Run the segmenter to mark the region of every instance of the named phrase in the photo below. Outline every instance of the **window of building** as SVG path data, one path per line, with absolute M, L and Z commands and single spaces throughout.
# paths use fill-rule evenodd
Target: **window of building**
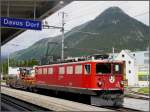
M 149 59 L 145 59 L 144 62 L 144 64 L 149 64 Z
M 131 61 L 128 61 L 129 64 L 131 64 Z
M 138 78 L 139 81 L 149 81 L 149 75 L 139 75 Z
M 65 72 L 65 68 L 63 67 L 59 67 L 59 74 L 64 74 Z
M 131 70 L 129 70 L 129 73 L 131 73 Z
M 48 68 L 48 74 L 53 74 L 53 68 Z
M 82 65 L 76 65 L 75 68 L 75 74 L 82 74 Z
M 98 74 L 102 74 L 111 73 L 111 64 L 109 63 L 97 63 L 96 66 L 96 73 Z
M 144 53 L 144 57 L 149 57 L 149 53 L 147 52 L 148 53 Z
M 86 64 L 84 67 L 84 73 L 88 75 L 89 74 L 91 73 L 91 65 L 90 64 Z
M 73 74 L 73 67 L 71 66 L 67 66 L 67 74 Z
M 47 74 L 47 68 L 43 68 L 43 74 Z
M 138 67 L 138 71 L 149 71 L 149 66 L 148 65 L 146 66 L 140 66 Z
M 122 53 L 122 57 L 125 57 L 124 53 L 123 55 Z
M 42 68 L 39 68 L 38 70 L 38 74 L 42 74 Z

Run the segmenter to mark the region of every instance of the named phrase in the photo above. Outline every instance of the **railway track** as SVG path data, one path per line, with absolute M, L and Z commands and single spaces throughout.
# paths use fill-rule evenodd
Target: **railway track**
M 2 111 L 38 111 L 36 110 L 40 111 L 38 110 L 44 111 L 48 111 L 48 109 L 43 108 L 29 103 L 25 102 L 9 96 L 2 94 L 1 95 L 1 103 Z
M 133 111 L 134 112 L 135 111 L 139 111 L 140 112 L 140 110 L 126 107 L 122 107 L 118 108 L 114 107 L 102 107 L 100 108 L 110 109 L 111 110 L 124 112 Z M 49 96 L 50 95 L 51 97 L 51 95 L 46 92 L 44 92 L 48 94 L 41 93 L 37 93 L 37 94 L 46 95 L 44 96 Z M 85 104 L 89 104 L 87 102 L 83 102 L 81 101 L 75 100 L 77 102 L 84 103 Z M 74 101 L 73 99 L 69 99 L 69 100 Z M 57 98 L 61 98 L 63 97 L 58 96 L 60 97 Z M 67 98 L 63 98 L 64 100 L 65 99 Z M 54 96 L 52 96 L 52 97 L 56 97 Z M 5 85 L 5 87 L 6 87 L 6 86 Z
M 127 97 L 138 99 L 146 100 L 150 100 L 150 99 L 149 95 L 145 95 L 137 92 L 131 91 L 133 90 L 128 90 L 127 95 L 126 93 Z M 9 86 L 5 85 L 1 85 L 1 86 L 11 88 Z M 47 95 L 43 93 L 42 93 L 42 94 Z M 40 94 L 41 94 L 41 93 L 37 93 Z M 19 90 L 20 90 L 20 89 L 19 88 Z M 23 89 L 22 88 L 22 90 L 23 90 Z
M 145 95 L 131 90 L 128 90 L 126 93 L 127 97 L 135 98 L 136 99 L 149 100 L 150 99 L 149 95 Z
M 104 107 L 108 109 L 109 109 L 120 112 L 142 112 L 142 111 L 135 109 L 124 107 Z
M 7 87 L 2 87 L 2 92 L 3 94 L 7 94 L 9 96 L 15 97 L 17 99 L 24 100 L 22 101 L 28 102 L 30 103 L 29 107 L 32 104 L 37 105 L 41 107 L 47 108 L 47 109 L 55 111 L 113 111 L 108 109 L 93 106 L 89 105 L 88 105 L 81 103 L 76 102 L 62 99 L 60 98 L 56 98 L 48 96 L 36 94 L 35 93 L 27 92 L 13 89 L 5 88 Z M 28 107 L 27 105 L 25 108 L 27 107 L 27 109 L 24 110 L 31 111 L 36 111 L 35 109 L 31 108 L 33 110 L 28 110 Z M 17 102 L 15 101 L 13 100 L 13 102 Z M 38 111 L 41 109 L 37 109 Z M 24 104 L 23 107 L 25 106 Z
M 127 112 L 131 112 L 129 111 L 134 112 L 140 112 L 141 111 L 142 112 L 142 110 L 135 109 L 135 108 L 124 105 L 122 106 L 124 107 L 103 107 L 99 106 L 99 107 L 108 109 L 116 111 Z M 77 100 L 78 97 L 75 98 L 75 97 L 73 96 L 71 96 L 69 97 L 62 94 L 62 96 L 57 95 L 59 96 L 51 96 L 53 97 L 57 97 L 69 100 L 78 102 L 86 104 L 90 104 L 87 99 L 87 97 L 86 97 L 81 100 Z M 40 93 L 42 92 L 37 93 L 40 94 L 48 96 L 51 95 L 47 92 L 43 93 L 44 92 Z M 146 100 L 143 98 L 139 97 L 137 98 L 136 96 L 136 99 L 144 100 L 142 99 Z M 74 97 L 73 99 L 72 97 L 73 97 Z M 45 94 L 46 93 L 48 94 Z
M 140 95 L 149 96 L 149 94 L 140 93 L 132 90 L 133 89 L 129 89 L 129 92 Z

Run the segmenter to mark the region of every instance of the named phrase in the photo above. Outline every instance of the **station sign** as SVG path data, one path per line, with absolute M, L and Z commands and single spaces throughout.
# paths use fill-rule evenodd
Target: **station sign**
M 14 18 L 6 17 L 2 17 L 0 18 L 1 26 L 2 27 L 8 27 L 20 29 L 24 29 L 35 30 L 41 30 L 42 28 L 42 22 L 37 20 L 22 19 Z

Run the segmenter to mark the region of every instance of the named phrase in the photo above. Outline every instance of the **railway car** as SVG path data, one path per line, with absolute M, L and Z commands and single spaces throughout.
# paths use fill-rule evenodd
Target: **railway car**
M 91 99 L 91 103 L 92 105 L 103 106 L 122 106 L 123 102 L 124 86 L 124 71 L 125 65 L 123 61 L 112 61 L 108 59 L 102 59 L 98 60 L 90 60 L 71 62 L 63 63 L 47 65 L 40 66 L 36 66 L 35 69 L 35 79 L 34 88 L 51 89 L 49 90 L 61 91 L 77 93 L 83 94 L 90 95 Z
M 18 71 L 19 72 L 13 75 L 9 75 L 8 77 L 8 81 L 7 79 L 6 84 L 13 88 L 23 89 L 27 90 L 25 89 L 31 89 L 32 86 L 35 80 L 35 72 L 34 74 L 35 70 L 33 68 L 29 67 L 20 67 Z

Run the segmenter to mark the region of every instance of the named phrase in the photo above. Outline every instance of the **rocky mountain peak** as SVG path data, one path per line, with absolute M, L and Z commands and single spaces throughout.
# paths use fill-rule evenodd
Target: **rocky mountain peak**
M 110 7 L 103 12 L 104 13 L 124 13 L 123 10 L 118 7 Z
M 130 18 L 123 10 L 118 7 L 111 7 L 107 9 L 98 16 L 96 17 L 94 21 L 102 23 L 100 22 L 113 23 L 115 24 L 119 22 L 120 21 L 126 21 L 127 19 L 131 19 Z

